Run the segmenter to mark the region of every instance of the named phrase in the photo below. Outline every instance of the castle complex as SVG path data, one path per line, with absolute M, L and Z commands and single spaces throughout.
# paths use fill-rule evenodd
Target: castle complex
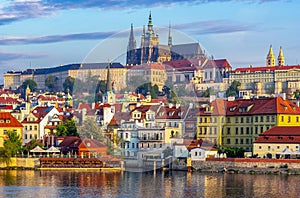
M 181 45 L 173 45 L 172 30 L 171 25 L 169 25 L 168 45 L 159 44 L 159 35 L 153 30 L 152 16 L 150 11 L 148 25 L 147 27 L 147 32 L 144 25 L 143 32 L 141 38 L 141 44 L 140 48 L 137 48 L 136 41 L 134 37 L 133 26 L 131 23 L 131 28 L 128 46 L 127 48 L 127 52 L 126 65 L 137 65 L 151 62 L 155 62 L 162 63 L 168 61 L 174 60 L 189 59 L 199 59 L 205 57 L 205 56 L 199 44 L 197 43 L 179 44 Z

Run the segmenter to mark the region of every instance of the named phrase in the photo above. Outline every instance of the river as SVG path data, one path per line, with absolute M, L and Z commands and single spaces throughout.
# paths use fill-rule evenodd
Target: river
M 47 198 L 56 197 L 141 197 L 223 197 L 300 197 L 300 176 L 290 175 L 261 175 L 239 174 L 203 173 L 171 172 L 145 172 L 141 173 L 137 172 L 122 172 L 72 171 L 18 171 L 14 170 L 10 171 L 0 170 L 0 197 L 28 197 L 33 198 L 43 197 Z

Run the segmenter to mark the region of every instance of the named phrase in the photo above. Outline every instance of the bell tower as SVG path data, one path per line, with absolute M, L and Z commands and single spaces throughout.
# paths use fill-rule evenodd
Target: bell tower
M 270 45 L 269 53 L 268 54 L 266 58 L 266 66 L 275 66 L 275 57 L 272 49 L 272 45 Z
M 277 61 L 278 61 L 278 66 L 284 66 L 285 64 L 285 59 L 283 54 L 282 47 L 280 47 L 280 49 Z

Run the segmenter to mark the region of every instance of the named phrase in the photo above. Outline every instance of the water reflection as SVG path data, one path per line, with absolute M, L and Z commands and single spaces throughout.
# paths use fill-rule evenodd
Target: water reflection
M 300 182 L 300 176 L 274 175 L 260 175 L 238 174 L 211 174 L 197 173 L 175 172 L 158 172 L 155 174 L 148 172 L 141 173 L 137 172 L 127 172 L 123 173 L 117 172 L 99 172 L 95 171 L 91 172 L 85 171 L 80 172 L 72 171 L 67 171 L 63 172 L 57 171 L 0 171 L 0 197 L 282 197 L 298 197 L 300 189 L 297 184 Z

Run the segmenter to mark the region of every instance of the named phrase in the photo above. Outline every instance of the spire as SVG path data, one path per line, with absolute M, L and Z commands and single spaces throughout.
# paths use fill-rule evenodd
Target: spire
M 112 85 L 110 77 L 110 68 L 111 62 L 109 62 L 107 69 L 107 81 L 106 88 L 106 92 L 112 92 Z
M 136 42 L 134 38 L 133 25 L 134 24 L 131 24 L 130 37 L 129 36 L 128 50 L 135 50 L 136 48 Z
M 172 45 L 172 33 L 171 22 L 169 25 L 169 31 L 168 42 L 168 46 L 171 47 Z
M 154 34 L 153 30 L 152 17 L 151 12 L 150 10 L 148 25 L 148 32 L 150 35 Z
M 282 48 L 280 45 L 280 49 L 277 61 L 278 61 L 278 66 L 284 66 L 285 64 L 285 59 L 283 53 Z
M 266 65 L 269 66 L 275 66 L 275 57 L 272 49 L 272 45 L 270 45 L 269 53 L 268 54 L 266 60 Z

